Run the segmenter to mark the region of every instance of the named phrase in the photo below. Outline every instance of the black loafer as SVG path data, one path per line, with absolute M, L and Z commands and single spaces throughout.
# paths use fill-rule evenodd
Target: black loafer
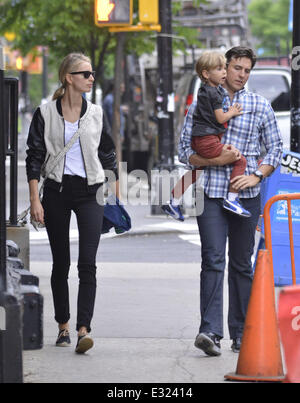
M 242 339 L 240 338 L 236 338 L 232 340 L 232 343 L 231 348 L 233 352 L 238 353 L 240 352 L 241 344 Z
M 195 347 L 196 347 L 204 351 L 206 355 L 213 356 L 219 356 L 221 355 L 221 351 L 220 340 L 221 338 L 213 333 L 201 333 L 197 335 L 197 336 L 194 343 Z

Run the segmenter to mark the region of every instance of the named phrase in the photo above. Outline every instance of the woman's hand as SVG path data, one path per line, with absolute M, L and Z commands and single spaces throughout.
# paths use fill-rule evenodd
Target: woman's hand
M 33 179 L 29 181 L 30 202 L 30 210 L 31 218 L 35 221 L 40 223 L 44 225 L 44 210 L 41 204 L 39 196 L 38 184 L 38 180 L 34 179 Z
M 44 210 L 41 203 L 39 199 L 37 199 L 32 201 L 31 200 L 31 205 L 30 210 L 31 218 L 35 221 L 40 223 L 44 225 Z

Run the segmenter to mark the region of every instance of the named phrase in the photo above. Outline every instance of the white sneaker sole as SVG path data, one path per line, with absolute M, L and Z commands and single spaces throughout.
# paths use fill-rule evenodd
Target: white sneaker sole
M 56 347 L 70 347 L 71 345 L 71 343 L 63 342 L 62 343 L 58 343 L 57 342 Z
M 209 355 L 210 356 L 220 356 L 221 354 L 221 349 L 215 345 L 213 341 L 206 335 L 202 333 L 197 336 L 194 345 L 199 349 L 200 349 L 205 352 L 205 354 Z
M 235 206 L 234 207 L 236 210 L 231 209 L 229 206 L 223 205 L 223 208 L 232 213 L 238 215 L 242 217 L 249 218 L 252 216 L 250 215 L 248 215 L 243 212 L 243 210 Z
M 169 206 L 170 211 L 167 210 L 163 208 L 162 207 L 162 211 L 169 216 L 178 221 L 184 221 L 184 218 L 181 218 L 177 212 L 174 212 Z

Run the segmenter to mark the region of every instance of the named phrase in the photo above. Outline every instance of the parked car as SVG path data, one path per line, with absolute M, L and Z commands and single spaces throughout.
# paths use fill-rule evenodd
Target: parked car
M 264 96 L 271 104 L 274 110 L 282 135 L 285 150 L 290 150 L 290 99 L 291 77 L 291 73 L 289 68 L 278 66 L 261 66 L 254 68 L 246 85 L 246 89 Z M 197 99 L 197 95 L 201 80 L 196 74 L 191 72 L 183 75 L 179 81 L 177 86 L 175 98 L 175 103 L 174 124 L 176 140 L 178 141 L 180 136 L 180 132 L 184 122 L 184 118 L 191 103 Z

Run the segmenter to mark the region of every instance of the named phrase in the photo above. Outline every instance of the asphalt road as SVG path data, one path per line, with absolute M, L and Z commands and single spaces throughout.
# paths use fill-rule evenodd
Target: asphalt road
M 118 236 L 114 238 L 104 239 L 100 241 L 97 257 L 97 262 L 128 262 L 187 263 L 196 263 L 200 261 L 200 247 L 188 241 L 181 238 L 179 234 L 159 234 L 155 235 Z M 30 250 L 30 255 L 31 261 L 51 261 L 51 253 L 49 245 L 45 243 L 43 244 L 32 244 Z M 76 263 L 78 254 L 78 242 L 72 242 L 70 247 L 71 251 L 71 260 Z
M 198 233 L 195 229 L 184 236 L 184 232 L 148 234 L 134 235 L 133 236 L 121 235 L 110 238 L 102 237 L 98 251 L 97 262 L 142 262 L 175 263 L 196 263 L 200 261 L 200 256 L 199 237 Z M 29 206 L 28 187 L 24 161 L 21 161 L 18 168 L 18 214 Z M 30 249 L 30 261 L 51 261 L 51 253 L 49 243 L 44 238 L 44 241 L 31 242 Z M 133 224 L 148 224 L 151 219 L 145 217 L 145 209 L 132 208 L 130 212 Z M 71 250 L 71 260 L 76 263 L 78 255 L 78 241 L 73 241 L 70 246 Z M 7 218 L 9 215 L 9 168 L 8 165 L 6 174 L 7 180 Z M 71 229 L 77 228 L 75 215 L 73 213 L 71 223 Z M 191 218 L 189 222 L 195 223 Z

